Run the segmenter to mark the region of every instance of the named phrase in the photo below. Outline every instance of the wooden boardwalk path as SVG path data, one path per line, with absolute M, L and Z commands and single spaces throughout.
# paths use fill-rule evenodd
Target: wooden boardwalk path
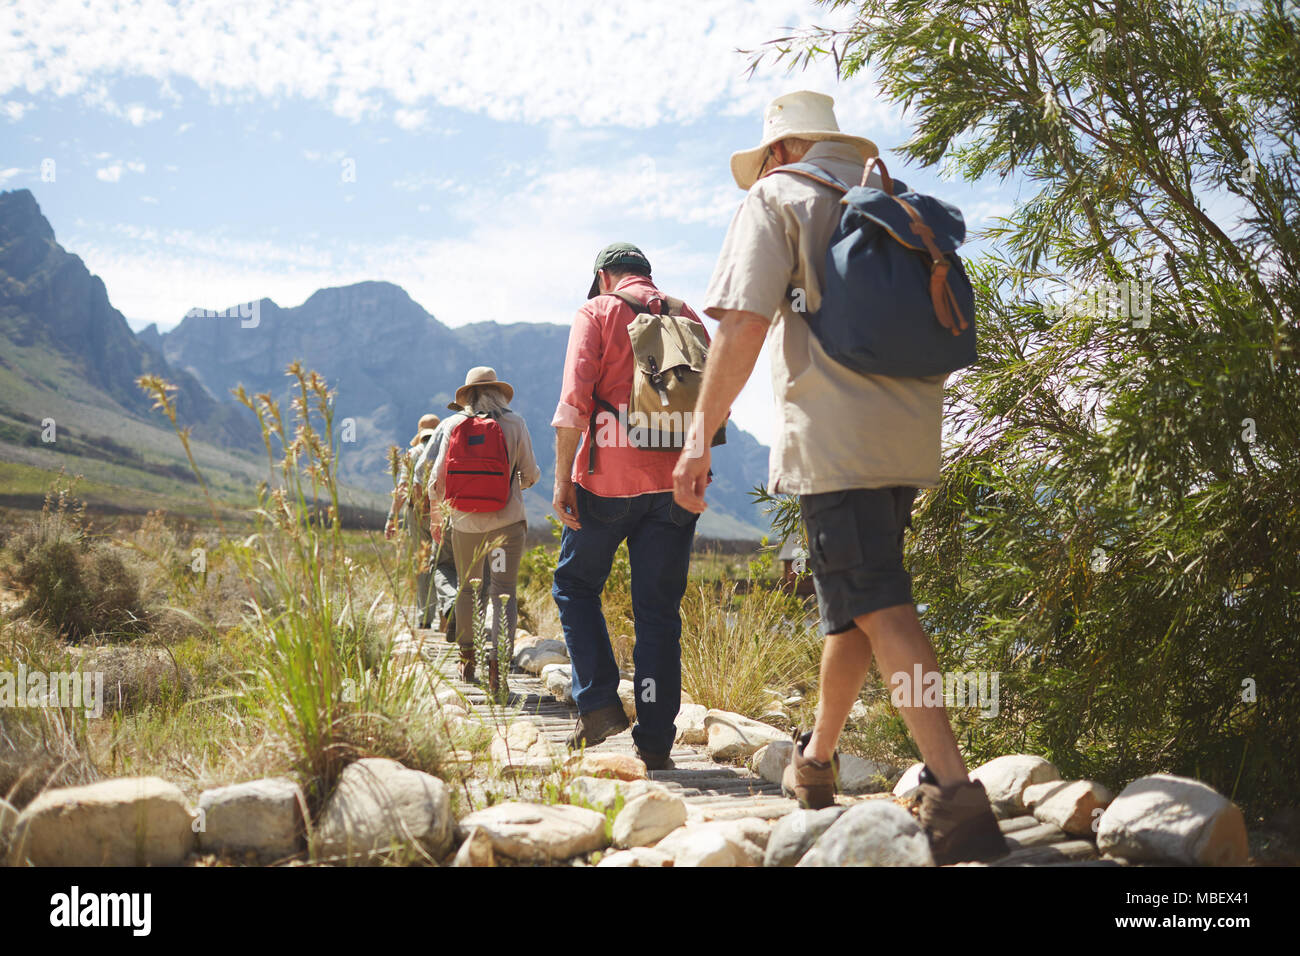
M 796 801 L 782 796 L 780 788 L 745 767 L 715 762 L 703 746 L 676 744 L 671 753 L 674 769 L 649 772 L 649 778 L 685 799 L 688 809 L 688 823 L 753 818 L 775 820 L 796 808 Z M 992 866 L 1118 865 L 1111 861 L 1100 861 L 1093 842 L 1073 837 L 1052 824 L 1041 823 L 1030 814 L 999 821 L 1013 852 Z M 538 677 L 516 668 L 510 672 L 511 711 L 518 711 L 516 719 L 530 720 L 557 752 L 564 752 L 564 739 L 572 731 L 577 708 L 554 697 Z M 502 707 L 490 705 L 483 687 L 458 680 L 455 648 L 433 633 L 425 630 L 422 656 L 437 673 L 463 696 L 471 711 L 487 723 L 502 722 Z M 613 753 L 636 756 L 630 729 L 588 749 L 587 753 Z M 890 799 L 890 793 L 837 797 L 839 804 L 850 804 L 873 799 Z

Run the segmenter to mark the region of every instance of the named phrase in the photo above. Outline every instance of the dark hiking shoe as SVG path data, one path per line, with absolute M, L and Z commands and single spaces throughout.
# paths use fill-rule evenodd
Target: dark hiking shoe
M 459 679 L 464 682 L 469 683 L 474 683 L 476 675 L 475 670 L 475 664 L 473 648 L 467 648 L 460 648 L 459 667 Z
M 456 627 L 454 610 L 443 617 L 444 636 L 447 643 L 457 643 Z
M 620 704 L 597 709 L 579 716 L 575 724 L 573 733 L 566 739 L 566 746 L 571 749 L 578 749 L 583 746 L 592 747 L 600 743 L 609 737 L 626 730 L 630 724 Z
M 920 776 L 920 794 L 919 819 L 928 837 L 936 864 L 941 866 L 961 862 L 984 862 L 1004 856 L 1010 851 L 999 827 L 982 783 L 978 781 L 967 781 L 947 787 L 940 787 L 928 767 L 924 767 Z
M 638 747 L 634 749 L 637 756 L 645 765 L 648 771 L 668 770 L 675 769 L 675 765 L 671 758 L 669 753 L 653 753 L 644 751 Z
M 803 751 L 811 737 L 811 731 L 800 735 L 796 734 L 790 760 L 783 773 L 781 786 L 783 795 L 795 798 L 803 809 L 819 810 L 835 805 L 836 780 L 838 773 L 838 757 L 837 753 L 829 762 L 818 762 L 804 756 Z

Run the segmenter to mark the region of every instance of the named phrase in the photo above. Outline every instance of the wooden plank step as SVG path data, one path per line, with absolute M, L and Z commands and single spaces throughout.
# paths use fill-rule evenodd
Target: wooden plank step
M 1005 835 L 1007 842 L 1015 848 L 1022 848 L 1035 847 L 1059 843 L 1070 839 L 1069 835 L 1053 824 L 1044 823 L 1037 826 L 1020 830 Z
M 1041 865 L 1054 863 L 1077 862 L 1097 859 L 1098 855 L 1096 848 L 1090 841 L 1075 839 L 1048 845 L 1033 846 L 1015 850 L 1005 858 L 993 861 L 988 865 L 997 867 Z
M 999 821 L 999 828 L 1004 835 L 1010 834 L 1019 831 L 1036 827 L 1039 825 L 1039 821 L 1032 815 L 1027 815 L 1004 819 Z

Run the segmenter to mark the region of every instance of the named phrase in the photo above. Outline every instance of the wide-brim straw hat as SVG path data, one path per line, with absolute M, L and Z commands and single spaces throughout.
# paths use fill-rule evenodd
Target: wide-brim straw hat
M 467 373 L 464 385 L 457 389 L 455 396 L 455 401 L 463 406 L 468 404 L 469 390 L 476 386 L 493 386 L 499 389 L 503 394 L 507 403 L 513 399 L 514 390 L 511 385 L 503 381 L 498 380 L 494 369 L 490 367 L 474 367 Z
M 847 134 L 840 131 L 833 109 L 834 100 L 828 95 L 810 91 L 800 91 L 783 95 L 772 101 L 765 110 L 762 140 L 757 147 L 734 153 L 730 161 L 733 177 L 740 189 L 749 190 L 757 180 L 767 152 L 771 145 L 785 138 L 796 138 L 815 141 L 826 140 L 846 143 L 857 148 L 864 162 L 878 155 L 879 151 L 875 143 L 864 137 Z
M 414 446 L 427 436 L 431 436 L 438 426 L 441 420 L 439 416 L 433 413 L 429 413 L 422 416 L 419 420 L 417 426 L 417 432 L 414 437 L 410 440 L 410 446 Z

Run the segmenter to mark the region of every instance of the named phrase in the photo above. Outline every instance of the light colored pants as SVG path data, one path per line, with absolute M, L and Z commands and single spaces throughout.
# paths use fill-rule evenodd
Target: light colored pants
M 513 636 L 517 622 L 517 577 L 526 539 L 526 522 L 522 520 L 489 532 L 475 533 L 452 530 L 452 542 L 459 586 L 456 604 L 457 641 L 463 651 L 473 647 L 474 596 L 471 581 L 483 579 L 485 560 L 491 570 L 488 587 L 479 589 L 479 606 L 485 616 L 489 600 L 498 605 L 500 594 L 509 597 L 504 622 L 498 609 L 492 616 L 488 642 L 495 646 L 501 633 Z M 477 561 L 473 560 L 477 552 L 494 539 L 498 539 L 496 545 Z
M 406 508 L 406 535 L 408 560 L 416 567 L 416 602 L 419 628 L 431 628 L 435 609 L 432 605 L 432 570 L 429 564 L 435 546 L 427 523 L 416 509 L 408 504 Z M 421 555 L 426 556 L 422 562 Z

